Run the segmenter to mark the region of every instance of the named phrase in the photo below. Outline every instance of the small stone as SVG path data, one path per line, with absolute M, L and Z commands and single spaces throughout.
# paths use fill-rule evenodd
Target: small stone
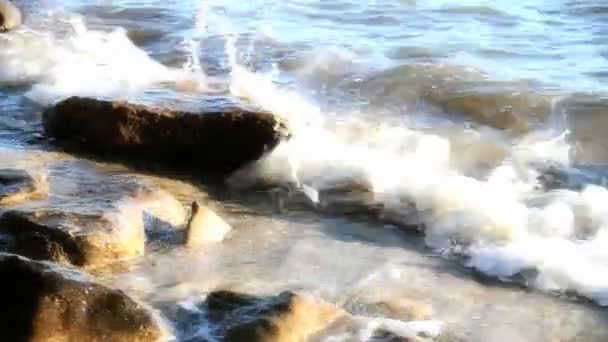
M 191 216 L 186 228 L 185 235 L 185 244 L 189 247 L 193 247 L 211 243 L 217 243 L 223 241 L 224 239 L 233 228 L 218 215 L 208 207 L 199 205 L 196 201 L 193 201 L 191 209 Z

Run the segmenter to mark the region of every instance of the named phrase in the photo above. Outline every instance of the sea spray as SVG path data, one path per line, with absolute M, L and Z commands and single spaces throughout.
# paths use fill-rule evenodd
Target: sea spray
M 538 177 L 540 172 L 535 166 L 549 163 L 568 166 L 570 158 L 570 147 L 567 141 L 568 131 L 536 131 L 517 139 L 501 163 L 483 177 L 470 177 L 453 167 L 454 162 L 449 139 L 403 127 L 387 130 L 386 141 L 371 124 L 369 130 L 379 140 L 367 141 L 365 130 L 357 142 L 346 142 L 339 134 L 349 130 L 332 131 L 320 109 L 297 93 L 278 89 L 267 74 L 252 72 L 237 64 L 232 66 L 231 92 L 285 118 L 293 125 L 294 137 L 236 180 L 236 184 L 254 183 L 261 180 L 279 183 L 298 182 L 309 184 L 319 192 L 342 180 L 361 178 L 386 206 L 398 205 L 403 199 L 425 212 L 426 242 L 429 247 L 443 251 L 448 250 L 466 257 L 466 265 L 484 273 L 509 281 L 519 274 L 526 274 L 529 286 L 552 291 L 574 291 L 603 305 L 607 304 L 608 288 L 608 254 L 599 247 L 605 235 L 603 222 L 608 219 L 607 202 L 599 200 L 606 188 L 588 187 L 580 193 L 568 192 L 572 200 L 539 190 Z M 583 239 L 576 232 L 587 231 Z

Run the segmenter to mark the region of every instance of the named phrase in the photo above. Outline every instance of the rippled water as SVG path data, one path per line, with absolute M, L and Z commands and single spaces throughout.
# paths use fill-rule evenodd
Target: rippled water
M 222 246 L 195 253 L 160 248 L 136 263 L 134 270 L 106 277 L 108 283 L 125 288 L 159 307 L 200 296 L 214 289 L 229 288 L 267 294 L 291 288 L 313 293 L 353 310 L 373 313 L 355 303 L 362 294 L 387 300 L 410 298 L 433 308 L 433 318 L 445 321 L 458 334 L 471 341 L 605 341 L 608 337 L 604 305 L 608 305 L 608 191 L 604 177 L 608 158 L 606 89 L 608 73 L 606 42 L 608 7 L 601 1 L 406 0 L 366 1 L 337 0 L 257 1 L 41 1 L 15 1 L 26 12 L 26 27 L 0 37 L 0 150 L 2 167 L 50 168 L 51 198 L 40 206 L 67 202 L 69 208 L 102 206 L 133 180 L 158 184 L 186 203 L 193 197 L 207 197 L 205 186 L 138 174 L 114 165 L 96 164 L 53 152 L 41 137 L 39 109 L 71 95 L 125 98 L 167 107 L 195 110 L 206 107 L 208 97 L 228 97 L 273 111 L 289 120 L 295 136 L 265 159 L 230 180 L 240 190 L 211 196 L 213 205 L 236 227 L 237 233 Z M 320 192 L 344 182 L 362 184 L 397 222 L 401 208 L 415 206 L 427 228 L 423 237 L 406 234 L 387 223 L 344 215 L 325 216 L 311 210 L 293 209 L 281 215 L 272 211 L 270 197 L 247 189 L 262 178 L 280 184 L 302 183 Z M 108 187 L 93 187 L 98 182 L 107 182 Z

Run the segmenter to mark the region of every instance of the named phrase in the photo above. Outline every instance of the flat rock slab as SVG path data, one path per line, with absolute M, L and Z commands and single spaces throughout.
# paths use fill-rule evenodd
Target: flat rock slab
M 146 229 L 154 230 L 160 221 L 161 225 L 177 226 L 182 225 L 185 220 L 185 211 L 179 202 L 169 194 L 159 190 L 141 190 L 140 193 L 125 196 L 114 203 L 111 208 L 100 210 L 93 210 L 45 209 L 40 208 L 28 209 L 14 209 L 3 213 L 0 217 L 0 239 L 4 251 L 21 255 L 33 259 L 50 261 L 87 268 L 94 268 L 118 261 L 130 259 L 144 254 L 146 243 Z
M 31 199 L 35 199 L 45 197 L 48 193 L 48 186 L 45 174 L 34 174 L 22 169 L 0 169 L 0 205 L 8 205 Z
M 10 254 L 0 254 L 0 303 L 0 320 L 2 324 L 2 341 L 13 341 L 43 342 L 50 341 L 118 341 L 122 342 L 159 341 L 165 334 L 164 326 L 152 312 L 132 299 L 122 291 L 111 289 L 87 280 L 85 276 L 59 267 L 53 264 L 37 262 Z
M 200 173 L 224 177 L 245 165 L 258 159 L 271 150 L 284 138 L 289 136 L 286 125 L 273 114 L 232 107 L 201 113 L 194 113 L 153 109 L 145 106 L 87 98 L 73 97 L 58 103 L 45 111 L 43 117 L 43 124 L 46 134 L 69 149 L 108 158 L 125 157 L 128 162 L 144 162 L 159 163 L 172 168 L 187 168 Z

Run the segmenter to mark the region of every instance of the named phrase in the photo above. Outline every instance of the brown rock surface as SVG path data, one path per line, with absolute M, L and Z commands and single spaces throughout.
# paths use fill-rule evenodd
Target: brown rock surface
M 68 148 L 101 156 L 114 158 L 118 156 L 129 157 L 129 161 L 147 161 L 161 164 L 174 168 L 188 168 L 204 174 L 224 176 L 257 159 L 275 147 L 281 139 L 288 135 L 286 126 L 272 114 L 231 107 L 215 109 L 208 112 L 198 113 L 158 110 L 148 107 L 121 102 L 114 102 L 87 98 L 73 97 L 58 103 L 44 112 L 43 123 L 46 134 L 54 138 Z
M 158 341 L 165 335 L 164 327 L 154 314 L 121 291 L 107 288 L 84 279 L 82 275 L 49 264 L 37 262 L 13 255 L 0 254 L 0 295 L 2 304 L 0 308 L 1 336 L 3 341 L 19 342 L 80 341 L 96 342 L 107 341 L 123 342 Z

